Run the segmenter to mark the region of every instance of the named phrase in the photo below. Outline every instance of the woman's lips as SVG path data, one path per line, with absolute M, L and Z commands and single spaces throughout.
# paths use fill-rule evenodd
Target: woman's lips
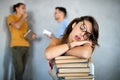
M 80 37 L 76 35 L 75 38 L 76 41 L 80 41 Z

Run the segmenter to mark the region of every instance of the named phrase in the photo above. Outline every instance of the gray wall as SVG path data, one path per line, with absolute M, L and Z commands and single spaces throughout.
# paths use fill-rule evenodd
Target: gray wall
M 68 14 L 68 18 L 71 20 L 76 17 L 79 17 L 85 15 L 91 15 L 95 17 L 99 24 L 100 28 L 100 34 L 99 41 L 100 47 L 96 48 L 96 49 L 92 57 L 95 65 L 95 80 L 120 80 L 120 60 L 119 62 L 120 56 L 120 37 L 119 33 L 120 27 L 120 0 L 23 0 L 21 1 L 26 3 L 27 7 L 27 11 L 29 15 L 28 19 L 30 27 L 31 28 L 36 32 L 38 39 L 31 43 L 32 47 L 31 48 L 30 56 L 25 74 L 25 80 L 51 80 L 51 79 L 48 73 L 48 66 L 46 58 L 45 60 L 44 51 L 45 49 L 48 44 L 49 40 L 47 37 L 43 36 L 42 32 L 44 28 L 49 30 L 53 32 L 54 34 L 57 27 L 58 23 L 55 21 L 53 16 L 54 12 L 54 8 L 57 6 L 62 6 L 67 8 Z M 0 50 L 0 80 L 10 79 L 10 77 L 12 73 L 11 54 L 9 46 L 9 32 L 6 25 L 6 16 L 11 13 L 10 12 L 10 8 L 13 4 L 18 2 L 22 0 L 1 0 L 0 1 Z

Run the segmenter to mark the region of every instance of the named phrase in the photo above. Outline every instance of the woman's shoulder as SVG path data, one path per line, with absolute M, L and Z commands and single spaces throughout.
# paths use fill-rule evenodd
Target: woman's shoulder
M 15 16 L 15 14 L 10 14 L 7 16 Z
M 61 42 L 61 38 L 55 38 L 55 37 L 51 39 L 51 41 L 57 44 L 60 44 Z
M 15 14 L 11 14 L 6 17 L 10 18 L 15 18 Z
M 52 38 L 51 39 L 49 43 L 49 46 L 47 47 L 56 46 L 54 45 L 59 45 L 60 43 L 60 39 L 58 38 L 54 38 L 56 37 Z

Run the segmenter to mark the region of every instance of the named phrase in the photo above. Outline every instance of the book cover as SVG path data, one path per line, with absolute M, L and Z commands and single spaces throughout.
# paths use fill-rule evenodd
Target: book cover
M 83 73 L 87 72 L 88 74 L 90 71 L 90 69 L 88 68 L 59 68 L 58 71 L 58 73 L 81 73 L 79 72 Z
M 64 63 L 74 63 L 77 62 L 75 63 L 79 62 L 77 63 L 81 62 L 85 62 L 83 63 L 88 62 L 88 59 L 67 59 L 69 60 L 65 59 L 67 60 L 55 60 L 56 65 L 57 64 Z
M 85 76 L 89 76 L 89 73 L 58 73 L 58 75 L 57 73 L 58 77 L 76 77 Z
M 56 64 L 56 67 L 59 68 L 74 68 L 75 67 L 79 68 L 82 67 L 80 68 L 87 67 L 88 67 L 88 63 L 72 63 L 68 64 Z
M 30 29 L 24 34 L 24 38 L 25 38 L 30 41 L 34 39 L 32 37 L 35 33 Z
M 77 78 L 78 79 L 72 78 L 74 79 L 64 79 L 67 80 L 94 80 L 92 78 L 88 79 L 83 78 L 85 79 Z
M 70 59 L 79 59 L 79 57 L 73 56 L 59 56 L 55 58 L 55 60 L 59 60 Z
M 65 77 L 65 80 L 91 80 L 95 77 L 93 76 L 81 76 L 77 77 Z

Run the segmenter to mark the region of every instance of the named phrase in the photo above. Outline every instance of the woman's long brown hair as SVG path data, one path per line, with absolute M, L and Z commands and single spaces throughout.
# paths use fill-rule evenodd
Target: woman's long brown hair
M 72 26 L 75 22 L 77 24 L 78 23 L 85 20 L 89 21 L 92 25 L 92 33 L 91 31 L 92 34 L 89 38 L 90 41 L 91 39 L 92 43 L 92 47 L 95 48 L 96 44 L 98 47 L 99 44 L 98 43 L 99 31 L 99 27 L 97 21 L 91 16 L 81 16 L 83 17 L 73 19 L 70 23 L 65 30 L 62 38 L 61 43 L 67 43 L 68 39 L 69 36 L 72 30 Z

